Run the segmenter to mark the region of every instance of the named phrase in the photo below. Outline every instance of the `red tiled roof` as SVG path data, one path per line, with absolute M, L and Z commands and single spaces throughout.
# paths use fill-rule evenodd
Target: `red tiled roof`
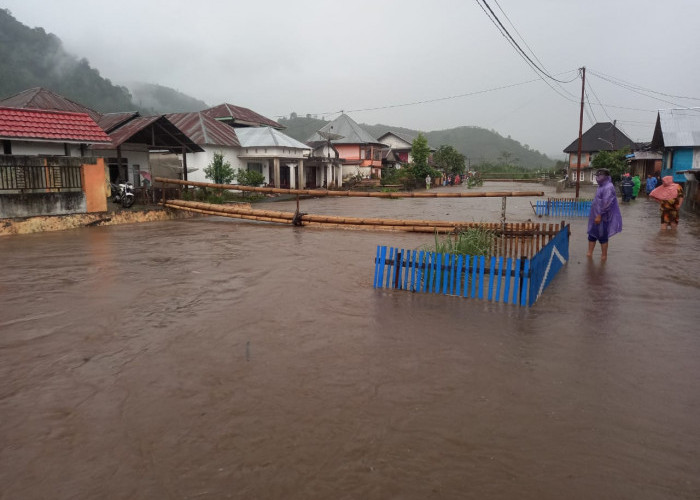
M 87 113 L 81 113 L 0 107 L 0 138 L 9 139 L 36 140 L 46 140 L 79 143 L 109 143 L 110 139 L 107 135 Z
M 285 127 L 279 123 L 263 116 L 247 108 L 246 108 L 225 103 L 205 110 L 201 112 L 213 118 L 228 122 L 231 121 L 233 126 L 269 126 L 278 129 L 284 129 Z

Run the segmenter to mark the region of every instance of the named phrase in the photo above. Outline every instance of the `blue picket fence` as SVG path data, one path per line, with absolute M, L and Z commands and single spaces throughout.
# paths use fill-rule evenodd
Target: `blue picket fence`
M 546 246 L 531 259 L 460 255 L 378 246 L 375 259 L 374 288 L 386 288 L 456 296 L 528 306 L 532 305 L 568 259 L 568 236 L 569 226 L 565 226 Z
M 536 215 L 553 216 L 578 217 L 588 217 L 591 208 L 592 200 L 588 199 L 571 199 L 549 198 L 546 200 L 540 200 L 536 201 L 535 209 Z

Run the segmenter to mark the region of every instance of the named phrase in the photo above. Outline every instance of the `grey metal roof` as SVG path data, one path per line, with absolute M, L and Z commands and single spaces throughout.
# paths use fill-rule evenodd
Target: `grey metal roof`
M 280 147 L 310 150 L 309 146 L 288 136 L 276 129 L 271 127 L 252 127 L 250 128 L 242 128 L 236 129 L 236 134 L 242 147 Z
M 211 117 L 228 123 L 235 127 L 258 126 L 268 126 L 280 129 L 286 128 L 284 126 L 247 108 L 226 103 L 213 107 L 201 112 Z
M 409 135 L 405 133 L 401 133 L 393 131 L 389 131 L 379 137 L 378 140 L 380 143 L 386 136 L 392 135 L 403 141 L 407 143 L 409 148 L 412 146 L 413 140 L 416 140 L 417 135 L 413 136 L 409 136 Z
M 690 109 L 679 109 L 659 110 L 657 122 L 654 134 L 653 145 L 657 147 L 661 145 L 668 147 L 685 147 L 700 146 L 700 108 L 694 108 Z M 663 144 L 658 144 L 660 139 Z
M 189 113 L 178 113 L 166 115 L 166 118 L 187 136 L 200 146 L 209 145 L 235 147 L 239 147 L 240 143 L 237 136 L 237 130 L 232 127 L 213 118 L 201 112 L 191 112 Z
M 83 113 L 87 113 L 94 121 L 98 122 L 100 118 L 101 114 L 95 111 L 71 100 L 42 87 L 30 88 L 10 97 L 0 100 L 0 105 L 7 107 L 63 111 Z
M 317 132 L 312 135 L 306 142 L 323 141 L 327 140 L 319 132 L 336 134 L 343 137 L 330 141 L 334 144 L 382 144 L 373 137 L 346 114 L 341 114 L 338 118 L 328 123 Z
M 633 141 L 611 122 L 599 122 L 582 134 L 582 152 L 592 152 L 621 150 L 627 147 L 634 150 L 637 144 Z M 566 153 L 576 153 L 578 150 L 578 137 L 568 147 L 563 150 Z

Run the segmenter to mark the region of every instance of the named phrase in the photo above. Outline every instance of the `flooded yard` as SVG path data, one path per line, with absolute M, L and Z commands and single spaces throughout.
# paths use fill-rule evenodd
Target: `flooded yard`
M 678 231 L 658 231 L 658 205 L 642 198 L 622 207 L 624 231 L 611 239 L 608 262 L 586 258 L 586 220 L 571 218 L 571 259 L 532 309 L 454 297 L 372 289 L 376 245 L 416 248 L 432 242 L 430 235 L 274 226 L 214 217 L 0 237 L 0 379 L 0 499 L 161 499 L 282 498 L 286 499 L 567 498 L 695 499 L 700 497 L 700 263 L 700 219 L 684 213 Z M 501 199 L 411 199 L 332 198 L 301 201 L 304 213 L 493 222 L 500 219 Z M 560 218 L 536 218 L 529 204 L 536 199 L 512 198 L 507 201 L 508 221 L 560 222 Z M 533 184 L 487 184 L 487 190 L 533 190 Z M 279 202 L 273 209 L 294 210 L 295 202 Z

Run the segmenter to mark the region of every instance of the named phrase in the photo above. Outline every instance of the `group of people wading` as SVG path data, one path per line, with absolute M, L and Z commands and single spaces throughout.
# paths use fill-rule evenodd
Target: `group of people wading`
M 602 261 L 607 259 L 608 242 L 610 237 L 622 231 L 622 218 L 617 199 L 616 191 L 608 169 L 599 169 L 596 173 L 596 181 L 598 185 L 592 204 L 588 222 L 588 257 L 592 257 L 596 242 L 600 243 Z M 683 198 L 683 190 L 682 186 L 674 182 L 672 176 L 663 177 L 660 185 L 656 187 L 656 179 L 649 175 L 646 188 L 649 198 L 660 204 L 661 230 L 676 229 L 679 219 L 679 213 Z M 627 202 L 636 197 L 641 187 L 641 182 L 638 176 L 633 177 L 626 173 L 622 180 L 623 201 Z

